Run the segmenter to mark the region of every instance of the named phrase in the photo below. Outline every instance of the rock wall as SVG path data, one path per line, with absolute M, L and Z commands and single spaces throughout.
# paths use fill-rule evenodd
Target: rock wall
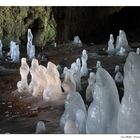
M 55 27 L 56 25 L 53 16 L 52 11 L 50 7 L 0 7 L 0 38 L 2 41 L 4 45 L 4 47 L 8 47 L 11 40 L 15 41 L 19 44 L 26 45 L 27 38 L 26 36 L 28 27 L 29 28 L 31 28 L 34 37 L 33 42 L 35 46 L 44 46 L 46 42 L 51 41 L 55 39 Z

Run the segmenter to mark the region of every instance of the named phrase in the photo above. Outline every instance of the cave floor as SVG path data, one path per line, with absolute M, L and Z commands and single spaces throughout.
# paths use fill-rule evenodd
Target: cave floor
M 0 134 L 6 133 L 17 134 L 35 134 L 36 123 L 40 120 L 44 120 L 47 130 L 47 134 L 58 134 L 63 133 L 59 126 L 59 121 L 62 114 L 64 110 L 63 104 L 55 105 L 49 103 L 41 102 L 39 98 L 33 98 L 26 94 L 20 95 L 16 95 L 16 84 L 20 79 L 20 75 L 19 71 L 20 63 L 14 63 L 6 61 L 0 61 Z M 103 49 L 108 47 L 104 44 L 100 45 L 83 45 L 82 47 L 66 44 L 55 47 L 50 45 L 44 48 L 46 57 L 47 55 L 47 60 L 52 62 L 56 64 L 60 64 L 62 67 L 66 66 L 69 68 L 71 64 L 77 59 L 75 58 L 81 57 L 82 51 L 84 49 L 86 49 L 88 53 L 88 64 L 89 72 L 91 71 L 96 72 L 96 60 L 100 60 L 103 68 L 105 68 L 114 78 L 114 71 L 115 65 L 119 65 L 122 73 L 123 71 L 123 66 L 127 57 L 121 56 L 108 56 Z M 80 93 L 85 101 L 85 92 L 87 85 L 87 78 L 82 79 L 82 90 Z M 132 46 L 134 52 L 139 45 L 139 44 L 134 43 L 130 45 Z M 47 61 L 40 61 L 40 64 L 47 65 Z M 25 100 L 25 96 L 29 96 L 28 99 Z M 122 89 L 124 87 L 120 86 L 118 88 Z M 41 52 L 36 52 L 39 53 Z M 30 66 L 30 61 L 29 64 Z

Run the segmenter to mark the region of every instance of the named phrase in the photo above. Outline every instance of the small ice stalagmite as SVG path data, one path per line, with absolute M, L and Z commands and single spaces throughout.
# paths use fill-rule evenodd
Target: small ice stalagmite
M 63 99 L 64 95 L 61 88 L 61 84 L 60 75 L 57 69 L 57 66 L 51 62 L 48 62 L 47 69 L 47 84 L 44 90 L 43 95 L 43 99 L 46 101 L 59 101 L 62 97 Z
M 33 39 L 33 35 L 32 34 L 31 29 L 28 29 L 27 38 L 28 39 L 27 46 L 27 55 L 29 59 L 31 59 L 35 58 L 35 47 L 32 43 Z
M 46 133 L 46 129 L 45 124 L 43 121 L 38 121 L 40 122 L 37 122 L 36 130 L 35 133 L 38 134 L 45 134 Z
M 3 46 L 1 39 L 0 42 L 0 58 L 3 58 L 3 54 L 2 50 Z
M 108 42 L 108 46 L 107 53 L 110 55 L 114 54 L 115 48 L 114 50 L 114 46 L 113 42 L 114 44 L 114 39 L 112 34 L 110 34 L 110 38 Z
M 119 71 L 118 71 L 115 76 L 115 82 L 118 83 L 123 83 L 123 76 L 121 72 Z
M 66 74 L 66 71 L 69 69 L 66 67 L 64 67 L 63 72 L 64 78 Z
M 79 37 L 80 36 L 74 36 L 74 40 L 73 43 L 79 46 L 82 46 L 82 42 Z
M 119 70 L 119 65 L 116 65 L 115 68 L 115 72 L 116 74 Z
M 73 76 L 72 72 L 69 70 L 67 70 L 65 76 L 64 81 L 62 83 L 62 88 L 64 89 L 64 93 L 67 94 L 72 91 L 74 91 L 72 92 L 76 91 L 76 83 Z
M 86 108 L 83 100 L 80 94 L 81 93 L 75 92 L 69 92 L 69 93 L 66 98 L 65 101 L 65 110 L 62 116 L 61 117 L 60 121 L 60 125 L 63 129 L 65 125 L 65 122 L 66 124 L 67 120 L 71 120 L 75 122 L 76 124 L 76 125 L 80 131 L 80 132 L 85 133 L 85 123 L 87 115 L 86 110 Z M 80 122 L 81 124 L 78 123 Z M 83 119 L 84 117 L 84 121 Z
M 103 66 L 101 66 L 101 61 L 97 61 L 96 66 L 97 69 Z
M 140 68 L 140 55 L 139 55 L 134 52 L 130 52 L 126 60 L 124 67 L 124 79 L 123 83 L 124 85 L 124 95 L 122 99 L 121 104 L 119 111 L 118 120 L 118 133 L 131 134 L 139 134 L 140 132 L 140 110 L 139 112 L 140 104 L 140 76 L 139 72 Z
M 21 93 L 28 93 L 29 91 L 28 81 L 29 67 L 27 63 L 26 58 L 22 58 L 21 61 L 20 73 L 21 77 L 21 82 L 20 80 L 17 84 L 18 92 Z
M 110 74 L 104 69 L 99 67 L 96 73 L 96 81 L 95 85 L 94 96 L 93 95 L 94 100 L 90 105 L 88 110 L 88 114 L 86 126 L 86 132 L 89 133 L 99 134 L 113 133 L 117 133 L 117 125 L 118 113 L 120 104 L 119 100 L 118 91 L 114 81 Z
M 67 134 L 79 134 L 79 130 L 78 129 L 76 126 L 75 122 L 71 120 L 67 120 L 64 127 L 64 133 Z
M 80 74 L 79 65 L 78 67 L 77 62 L 76 64 L 75 62 L 71 64 L 71 69 L 70 69 L 73 75 L 74 79 L 76 83 L 76 91 L 80 91 L 81 89 L 81 72 Z
M 88 51 L 84 50 L 83 49 L 81 58 L 82 62 L 81 73 L 81 77 L 84 77 L 82 76 L 86 77 L 88 73 L 87 63 L 88 57 L 87 52 Z
M 81 63 L 80 58 L 77 58 L 76 61 L 77 66 L 78 66 L 80 72 L 81 67 Z
M 121 47 L 119 51 L 118 50 L 117 55 L 124 56 L 126 55 L 126 51 L 125 48 Z
M 91 72 L 88 79 L 88 86 L 86 90 L 86 100 L 87 102 L 91 102 L 93 99 L 93 95 L 95 83 L 95 73 L 93 72 Z
M 140 54 L 140 48 L 137 48 L 136 53 L 136 54 Z

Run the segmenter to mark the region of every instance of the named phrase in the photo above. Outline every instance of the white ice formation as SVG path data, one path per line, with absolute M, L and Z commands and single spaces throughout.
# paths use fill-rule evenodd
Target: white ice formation
M 81 58 L 82 62 L 81 73 L 81 77 L 86 77 L 88 73 L 87 63 L 88 57 L 87 52 L 88 51 L 84 50 L 83 49 Z
M 74 40 L 73 43 L 79 46 L 82 46 L 82 42 L 79 37 L 80 36 L 74 36 Z
M 103 66 L 101 66 L 101 61 L 97 61 L 96 66 L 97 69 Z
M 21 61 L 20 73 L 21 77 L 21 82 L 20 80 L 17 84 L 17 88 L 19 89 L 17 89 L 19 93 L 28 93 L 29 91 L 28 81 L 29 67 L 27 63 L 26 58 L 22 58 Z
M 68 120 L 70 120 L 74 121 L 79 131 L 79 133 L 86 133 L 86 119 L 87 115 L 86 112 L 86 108 L 83 100 L 80 94 L 81 93 L 75 92 L 69 92 L 69 93 L 66 98 L 65 101 L 65 110 L 62 116 L 61 117 L 60 121 L 60 125 L 63 129 L 65 125 Z
M 14 62 L 19 61 L 20 56 L 19 45 L 16 45 L 16 42 L 12 41 L 10 43 L 10 50 L 7 55 L 10 56 L 12 61 Z
M 110 34 L 110 38 L 108 42 L 108 46 L 107 53 L 110 55 L 114 54 L 115 48 L 114 50 L 114 46 L 113 42 L 114 44 L 114 39 L 112 34 Z
M 74 121 L 70 120 L 67 120 L 64 127 L 64 133 L 67 134 L 79 134 L 79 131 Z
M 38 121 L 40 122 L 37 122 L 36 130 L 35 133 L 38 134 L 45 134 L 46 133 L 46 129 L 45 124 L 43 121 Z
M 140 48 L 137 48 L 136 53 L 139 54 L 140 54 Z
M 30 60 L 34 58 L 35 58 L 35 47 L 32 43 L 33 39 L 33 35 L 32 34 L 31 29 L 28 29 L 27 38 L 28 39 L 27 46 L 27 55 Z
M 124 95 L 122 99 L 121 104 L 119 111 L 118 124 L 118 133 L 133 134 L 139 134 L 140 132 L 140 113 L 139 109 L 140 105 L 140 76 L 139 72 L 140 68 L 140 55 L 139 55 L 134 52 L 130 52 L 126 60 L 126 62 L 124 66 L 124 82 L 123 80 L 124 86 Z
M 87 102 L 91 102 L 93 100 L 93 96 L 95 85 L 95 73 L 94 72 L 90 72 L 88 80 L 88 85 L 86 91 L 86 100 Z
M 93 102 L 90 105 L 88 110 L 88 114 L 86 126 L 86 132 L 89 133 L 99 134 L 104 134 L 109 133 L 107 134 L 113 133 L 117 133 L 117 125 L 118 113 L 120 104 L 119 99 L 118 92 L 117 88 L 113 79 L 110 75 L 106 70 L 102 68 L 98 68 L 97 72 L 96 73 L 96 80 L 94 94 L 93 98 L 94 98 Z

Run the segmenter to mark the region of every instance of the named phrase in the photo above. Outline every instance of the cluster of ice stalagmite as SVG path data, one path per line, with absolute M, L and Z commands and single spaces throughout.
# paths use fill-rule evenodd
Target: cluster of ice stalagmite
M 1 39 L 0 42 L 0 58 L 3 58 L 3 54 L 2 50 L 3 46 Z
M 123 30 L 119 30 L 119 34 L 118 39 L 116 42 L 117 42 L 116 47 L 116 51 L 118 55 L 125 55 L 128 50 L 129 52 L 129 47 L 126 34 L 125 33 Z
M 65 110 L 62 116 L 61 115 L 60 124 L 61 128 L 65 128 L 66 129 L 67 127 L 67 130 L 69 133 L 73 126 L 76 131 L 77 134 L 77 132 L 82 133 L 86 133 L 86 116 L 87 118 L 86 108 L 83 100 L 80 94 L 81 93 L 75 92 L 69 92 L 65 100 Z M 71 122 L 68 121 L 71 120 Z M 78 132 L 77 130 L 78 128 Z M 74 133 L 73 131 L 72 133 Z
M 110 75 L 106 70 L 102 68 L 98 68 L 98 69 L 96 73 L 96 80 L 94 93 L 93 97 L 94 99 L 92 103 L 90 105 L 88 111 L 88 115 L 86 125 L 86 132 L 89 133 L 117 133 L 117 125 L 118 113 L 120 104 L 118 94 L 117 88 L 114 81 Z
M 29 59 L 31 59 L 35 58 L 35 47 L 32 43 L 33 39 L 33 35 L 32 34 L 31 29 L 28 29 L 27 38 L 28 39 L 27 46 L 27 55 Z
M 74 36 L 74 38 L 73 43 L 79 46 L 82 46 L 82 42 L 79 37 L 80 36 Z
M 135 133 L 140 133 L 140 113 L 139 109 L 140 105 L 140 84 L 139 86 L 140 76 L 139 72 L 140 68 L 140 55 L 137 54 L 133 52 L 130 52 L 127 58 L 126 62 L 124 66 L 124 82 L 123 80 L 124 86 L 124 95 L 122 99 L 121 105 L 119 110 L 118 123 L 118 133 L 130 133 L 128 134 Z
M 45 124 L 43 121 L 38 121 L 36 126 L 36 130 L 35 133 L 38 134 L 45 134 L 46 133 L 46 129 Z
M 110 34 L 110 38 L 108 42 L 108 49 L 107 50 L 108 54 L 112 55 L 112 53 L 113 55 L 115 50 L 114 47 L 114 43 L 113 45 L 114 41 L 113 34 Z
M 108 42 L 108 47 L 107 52 L 110 56 L 111 55 L 115 53 L 118 55 L 123 56 L 125 56 L 129 50 L 129 47 L 126 35 L 124 31 L 123 30 L 119 30 L 119 36 L 117 36 L 116 41 L 116 45 L 115 43 L 116 47 L 115 49 L 114 46 L 114 39 L 112 34 L 110 34 L 110 38 Z
M 28 79 L 27 79 L 29 72 L 29 67 L 27 63 L 26 58 L 22 58 L 21 61 L 20 73 L 21 77 L 21 82 L 20 80 L 17 84 L 18 92 L 21 93 L 28 93 L 29 92 Z
M 10 56 L 11 60 L 15 62 L 15 61 L 19 61 L 20 56 L 19 45 L 16 45 L 16 42 L 12 41 L 10 43 L 10 50 L 7 55 Z
M 94 72 L 90 72 L 88 80 L 88 85 L 86 91 L 86 100 L 87 102 L 91 102 L 93 100 L 93 96 L 95 85 L 95 73 Z
M 87 63 L 88 57 L 87 52 L 88 51 L 84 50 L 82 52 L 81 60 L 82 60 L 81 73 L 81 77 L 85 76 L 86 77 L 88 73 Z
M 48 62 L 47 68 L 39 64 L 37 59 L 33 59 L 31 65 L 30 70 L 26 61 L 26 58 L 22 58 L 21 61 L 20 73 L 21 75 L 21 82 L 20 80 L 17 84 L 18 91 L 22 93 L 23 92 L 27 92 L 31 94 L 36 97 L 37 96 L 43 96 L 43 99 L 46 101 L 54 101 L 59 99 L 63 97 L 63 94 L 61 88 L 61 82 L 59 73 L 57 69 L 56 65 L 51 62 Z M 29 71 L 30 71 L 31 77 L 31 81 L 29 85 L 28 84 L 27 79 L 28 81 L 27 77 L 29 73 Z

